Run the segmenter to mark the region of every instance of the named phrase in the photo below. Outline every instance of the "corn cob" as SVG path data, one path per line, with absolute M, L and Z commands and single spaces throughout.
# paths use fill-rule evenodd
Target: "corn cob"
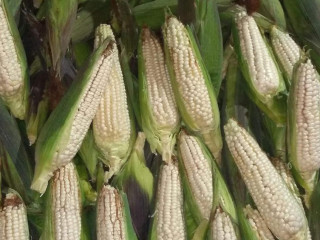
M 211 223 L 211 239 L 214 240 L 236 240 L 238 239 L 231 220 L 228 214 L 224 212 L 221 208 L 217 208 L 214 215 L 213 219 Z
M 164 240 L 168 239 L 172 240 L 174 239 L 181 240 L 186 239 L 186 232 L 184 215 L 183 210 L 183 195 L 179 172 L 177 164 L 173 158 L 172 162 L 163 165 L 160 171 L 156 201 L 156 207 L 155 218 L 153 224 L 151 235 L 151 239 Z
M 212 170 L 210 159 L 206 158 L 206 156 L 203 152 L 200 145 L 195 137 L 189 136 L 182 131 L 179 135 L 179 152 L 181 157 L 183 168 L 186 173 L 186 178 L 193 196 L 195 200 L 195 202 L 199 209 L 201 216 L 209 220 L 213 202 L 213 189 Z
M 220 129 L 220 124 L 219 111 L 214 91 L 210 79 L 202 61 L 200 54 L 191 32 L 185 28 L 183 24 L 174 17 L 169 17 L 164 25 L 163 30 L 167 63 L 177 104 L 183 120 L 189 129 L 201 135 L 205 143 L 213 154 L 217 161 L 219 161 L 222 144 Z
M 112 60 L 112 64 L 110 72 L 107 76 L 108 76 L 109 83 L 105 85 L 104 92 L 102 97 L 95 117 L 93 121 L 93 128 L 95 141 L 103 157 L 102 158 L 103 162 L 109 166 L 109 170 L 106 174 L 107 179 L 111 177 L 114 173 L 118 172 L 121 167 L 128 157 L 129 156 L 133 139 L 134 133 L 133 129 L 134 127 L 131 121 L 129 111 L 126 92 L 121 68 L 119 60 L 117 47 L 116 46 L 111 56 Z M 100 25 L 97 30 L 99 34 L 95 41 L 95 45 L 96 47 L 108 37 L 114 38 L 112 31 L 109 25 Z
M 236 14 L 235 23 L 233 26 L 233 35 L 236 52 L 238 56 L 240 67 L 246 81 L 244 89 L 245 89 L 248 95 L 258 106 L 265 113 L 274 121 L 279 124 L 284 124 L 286 121 L 286 98 L 282 94 L 285 90 L 285 85 L 280 72 L 275 62 L 271 51 L 265 41 L 253 17 L 249 15 L 243 10 Z
M 165 62 L 164 54 L 159 40 L 147 27 L 142 30 L 139 46 L 139 92 L 142 126 L 153 152 L 156 150 L 162 155 L 163 160 L 167 162 L 170 161 L 171 155 L 175 142 L 175 136 L 180 122 L 180 118 L 174 96 L 167 68 Z
M 295 64 L 299 61 L 300 57 L 300 53 L 301 49 L 300 48 L 291 37 L 288 33 L 286 33 L 280 30 L 277 27 L 273 26 L 270 33 L 272 46 L 277 57 L 278 58 L 283 70 L 286 75 L 288 80 L 291 81 L 293 68 Z
M 97 206 L 97 240 L 104 240 L 106 239 L 111 240 L 116 240 L 137 239 L 134 233 L 131 223 L 130 215 L 127 204 L 126 199 L 123 199 L 125 195 L 120 193 L 119 191 L 109 185 L 104 185 L 100 192 L 98 199 Z
M 247 205 L 245 209 L 244 207 L 244 212 L 246 216 L 247 220 L 248 219 L 251 226 L 256 235 L 257 239 L 262 240 L 275 240 L 275 239 L 270 231 L 267 226 L 264 220 L 258 211 L 259 210 L 254 209 L 249 205 Z
M 251 136 L 233 120 L 231 118 L 224 127 L 225 129 L 226 140 L 229 149 L 237 165 L 249 191 L 258 209 L 269 228 L 277 238 L 281 240 L 288 239 L 305 239 L 307 235 L 307 224 L 303 210 L 283 181 L 281 177 L 272 165 L 267 156 Z
M 0 96 L 8 107 L 14 116 L 20 119 L 25 119 L 26 110 L 28 103 L 28 85 L 27 66 L 25 53 L 15 21 L 9 9 L 5 0 L 0 0 L 0 27 L 1 31 L 0 38 L 0 49 L 1 47 L 0 56 Z
M 8 193 L 4 199 L 3 206 L 0 210 L 0 239 L 7 240 L 29 240 L 29 232 L 28 225 L 26 208 L 22 200 L 14 193 Z
M 306 202 L 308 206 L 308 199 L 314 187 L 314 181 L 316 172 L 320 167 L 320 110 L 319 106 L 320 102 L 320 86 L 318 74 L 310 60 L 304 61 L 298 64 L 295 70 L 289 97 L 289 102 L 288 113 L 289 117 L 288 121 L 289 129 L 288 133 L 289 149 L 289 158 L 300 177 L 300 184 L 305 188 L 306 194 Z
M 108 39 L 93 53 L 84 71 L 78 75 L 79 79 L 73 83 L 66 95 L 62 99 L 59 104 L 51 114 L 49 118 L 43 127 L 36 145 L 35 157 L 36 161 L 35 174 L 31 188 L 41 193 L 44 193 L 49 180 L 52 176 L 55 170 L 71 161 L 79 149 L 89 127 L 97 110 L 102 93 L 107 80 L 106 75 L 110 72 L 113 53 L 116 48 L 115 42 Z
M 52 203 L 54 234 L 54 239 L 59 240 L 63 240 L 80 239 L 81 229 L 81 200 L 79 183 L 77 177 L 76 171 L 73 163 L 68 163 L 68 164 L 56 171 L 53 178 L 52 187 L 52 193 L 51 198 Z

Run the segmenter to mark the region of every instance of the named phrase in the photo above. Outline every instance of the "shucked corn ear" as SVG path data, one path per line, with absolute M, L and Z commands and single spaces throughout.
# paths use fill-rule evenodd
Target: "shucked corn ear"
M 25 53 L 17 27 L 6 0 L 0 0 L 0 27 L 1 31 L 0 38 L 0 78 L 0 96 L 8 107 L 14 116 L 20 119 L 24 119 L 26 114 L 26 110 L 28 103 L 28 86 L 27 65 Z
M 203 218 L 209 220 L 211 211 L 213 208 L 214 203 L 222 206 L 235 222 L 237 222 L 236 211 L 230 194 L 222 176 L 219 171 L 218 167 L 212 158 L 205 146 L 200 140 L 200 139 L 194 136 L 188 135 L 183 131 L 181 131 L 178 140 L 178 151 L 182 180 L 186 198 L 186 203 L 190 205 L 191 210 L 193 217 L 197 219 L 198 225 Z
M 183 195 L 182 188 L 178 166 L 174 159 L 172 159 L 172 162 L 164 163 L 160 170 L 160 174 L 156 199 L 156 208 L 154 216 L 153 223 L 150 235 L 150 239 L 157 240 L 177 239 L 182 240 L 186 239 L 186 231 L 184 215 L 183 206 Z
M 233 28 L 233 35 L 236 52 L 238 56 L 239 61 L 242 72 L 246 80 L 248 87 L 245 86 L 246 91 L 252 100 L 273 120 L 277 123 L 285 124 L 286 119 L 285 110 L 286 104 L 285 106 L 286 101 L 284 97 L 279 98 L 279 94 L 285 90 L 285 84 L 272 55 L 272 53 L 261 34 L 259 29 L 253 17 L 248 15 L 244 10 L 236 13 L 235 22 Z
M 6 196 L 3 202 L 3 206 L 0 209 L 0 239 L 7 240 L 29 240 L 29 233 L 27 215 L 26 207 L 21 199 L 17 194 L 11 192 L 6 194 Z
M 306 191 L 307 203 L 308 205 L 308 199 L 314 187 L 314 183 L 316 172 L 320 167 L 320 88 L 319 75 L 309 59 L 307 60 L 303 60 L 296 66 L 289 95 L 288 120 L 288 125 L 289 129 L 288 134 L 289 159 L 292 163 L 299 176 L 299 181 Z
M 134 126 L 130 116 L 125 87 L 117 49 L 115 45 L 114 51 L 112 53 L 111 58 L 112 62 L 110 71 L 105 75 L 108 79 L 108 84 L 105 85 L 103 95 L 99 103 L 99 106 L 95 117 L 93 121 L 93 128 L 95 141 L 102 155 L 102 161 L 109 166 L 109 170 L 106 174 L 107 179 L 111 177 L 114 173 L 118 172 L 121 167 L 127 159 L 130 153 L 131 147 L 134 140 Z M 98 36 L 95 41 L 95 46 L 98 47 L 107 37 L 114 38 L 110 25 L 101 24 L 97 29 L 97 34 Z
M 259 210 L 254 209 L 249 205 L 247 205 L 245 209 L 244 207 L 244 212 L 246 217 L 248 220 L 258 240 L 275 240 L 275 239 L 270 231 L 267 226 L 264 220 L 258 211 Z
M 290 81 L 291 81 L 293 69 L 295 64 L 299 61 L 300 57 L 300 53 L 301 49 L 291 37 L 288 33 L 284 32 L 276 27 L 276 26 L 272 27 L 272 28 L 270 33 L 272 46 L 275 54 L 280 63 L 281 66 L 289 82 Z
M 218 207 L 215 212 L 212 221 L 211 220 L 210 240 L 236 240 L 238 239 L 232 222 L 230 216 L 219 207 Z
M 97 223 L 96 221 L 97 229 L 97 240 L 133 240 L 137 239 L 132 226 L 131 221 L 130 213 L 127 201 L 125 194 L 120 192 L 111 186 L 109 185 L 104 185 L 101 190 L 98 198 L 97 207 Z
M 162 30 L 163 32 L 167 64 L 177 104 L 183 120 L 189 129 L 201 135 L 205 143 L 218 161 L 220 160 L 220 154 L 222 146 L 219 111 L 214 90 L 207 72 L 202 61 L 201 56 L 190 30 L 186 29 L 182 23 L 178 21 L 175 17 L 172 16 L 167 18 Z
M 191 194 L 191 198 L 195 198 L 194 199 L 195 204 L 199 210 L 201 217 L 209 220 L 212 208 L 213 202 L 213 187 L 211 159 L 206 156 L 202 149 L 201 143 L 198 142 L 198 139 L 192 136 L 188 136 L 184 131 L 181 131 L 179 135 L 179 142 L 178 140 L 179 152 L 182 172 L 184 172 L 185 179 L 184 184 L 188 187 Z
M 303 210 L 283 181 L 281 177 L 272 165 L 267 156 L 252 137 L 231 118 L 224 128 L 225 130 L 226 142 L 235 162 L 239 169 L 242 177 L 258 209 L 269 228 L 277 238 L 281 240 L 290 239 L 305 239 L 307 236 L 307 223 Z
M 169 162 L 171 157 L 173 148 L 175 144 L 176 133 L 178 130 L 180 119 L 169 76 L 162 47 L 161 47 L 159 39 L 147 28 L 143 28 L 140 38 L 139 47 L 139 93 L 142 127 L 153 151 L 156 149 L 162 156 L 163 160 Z
M 108 79 L 107 77 L 112 65 L 112 57 L 116 47 L 115 42 L 108 39 L 93 53 L 85 69 L 79 75 L 77 80 L 73 84 L 52 113 L 43 127 L 38 139 L 35 152 L 36 165 L 34 178 L 31 188 L 41 193 L 44 193 L 49 180 L 55 170 L 71 161 L 79 149 L 88 129 L 93 119 L 99 104 L 99 102 Z

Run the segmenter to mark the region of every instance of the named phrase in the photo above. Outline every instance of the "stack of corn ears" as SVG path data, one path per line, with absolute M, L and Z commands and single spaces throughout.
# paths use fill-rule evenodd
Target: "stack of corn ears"
M 171 13 L 161 14 L 166 4 L 176 13 L 176 1 L 114 1 L 110 17 L 105 9 L 109 9 L 108 1 L 72 1 L 52 0 L 48 3 L 35 0 L 32 11 L 26 3 L 22 16 L 26 23 L 19 25 L 19 1 L 0 0 L 0 235 L 0 239 L 78 240 L 82 239 L 115 240 L 188 240 L 308 240 L 320 238 L 320 219 L 318 206 L 320 155 L 320 81 L 318 71 L 320 64 L 317 53 L 305 51 L 305 47 L 299 44 L 306 41 L 303 36 L 286 32 L 285 16 L 268 5 L 281 6 L 278 0 L 261 1 L 262 7 L 256 9 L 252 1 L 248 1 L 246 8 L 234 4 L 195 0 L 191 22 L 180 10 L 176 17 Z M 37 72 L 44 72 L 67 89 L 61 100 L 44 97 L 53 93 L 49 80 L 45 79 L 42 102 L 35 107 L 29 99 L 37 86 L 33 81 Z M 213 28 L 217 37 L 211 42 L 221 43 L 211 55 L 206 51 Z M 29 39 L 34 35 L 39 35 L 40 49 L 28 51 Z M 109 25 L 90 15 L 102 11 L 104 19 L 113 19 Z M 77 34 L 84 19 L 86 23 L 90 17 L 90 22 L 81 37 Z M 36 147 L 25 146 L 25 127 L 31 141 Z M 48 107 L 52 101 L 60 101 L 53 110 Z M 227 43 L 222 58 L 222 42 Z M 16 154 L 10 145 L 20 147 Z M 76 75 L 70 85 L 68 81 L 72 74 Z M 34 167 L 34 173 L 28 169 L 29 165 Z M 42 21 L 47 29 L 42 31 Z M 29 109 L 39 109 L 36 114 Z

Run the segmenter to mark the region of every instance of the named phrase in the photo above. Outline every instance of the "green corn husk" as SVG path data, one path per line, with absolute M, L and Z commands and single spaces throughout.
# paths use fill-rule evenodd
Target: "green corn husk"
M 259 13 L 274 21 L 276 25 L 277 25 L 284 29 L 286 28 L 286 21 L 285 16 L 280 0 L 260 0 Z
M 36 164 L 33 182 L 31 188 L 44 194 L 48 181 L 56 169 L 70 161 L 76 153 L 90 125 L 90 122 L 85 122 L 84 129 L 77 129 L 77 134 L 81 134 L 81 137 L 77 137 L 78 145 L 72 148 L 72 152 L 68 152 L 68 155 L 62 159 L 59 159 L 59 153 L 63 153 L 70 145 L 69 140 L 76 137 L 70 135 L 75 117 L 85 95 L 87 88 L 91 87 L 90 82 L 90 78 L 95 76 L 92 75 L 96 67 L 101 66 L 101 64 L 105 62 L 105 66 L 109 68 L 111 67 L 111 59 L 112 52 L 116 46 L 115 43 L 107 39 L 91 56 L 91 57 L 86 65 L 78 75 L 78 80 L 75 81 L 66 94 L 52 113 L 42 129 L 37 142 L 35 153 Z M 95 107 L 98 108 L 98 105 L 106 79 L 96 79 L 96 78 L 91 81 L 98 81 L 97 95 L 95 101 L 91 103 L 91 108 Z M 92 113 L 92 111 L 90 117 L 94 117 Z
M 201 142 L 199 138 L 188 135 L 182 131 L 179 135 L 178 142 L 178 151 L 180 170 L 183 185 L 186 198 L 186 202 L 190 207 L 193 216 L 196 220 L 197 224 L 200 224 L 205 217 L 208 221 L 213 203 L 221 205 L 225 212 L 227 212 L 231 217 L 233 221 L 237 222 L 236 210 L 234 206 L 233 201 L 226 184 L 222 176 L 216 163 L 211 156 L 210 152 L 206 149 L 205 145 Z M 211 198 L 212 204 L 208 205 L 208 209 L 205 211 L 200 211 L 200 206 L 197 202 L 194 190 L 191 184 L 191 181 L 199 181 L 197 178 L 198 173 L 191 180 L 188 176 L 187 167 L 191 167 L 187 163 L 188 160 L 182 156 L 187 156 L 182 153 L 182 148 L 183 138 L 185 138 L 186 143 L 195 143 L 195 149 L 200 148 L 202 152 L 198 152 L 197 150 L 189 150 L 192 157 L 193 161 L 199 161 L 200 163 L 200 159 L 204 159 L 209 164 L 209 168 L 212 169 L 212 176 L 206 176 L 210 178 L 205 181 L 214 183 L 211 188 L 212 193 Z M 199 162 L 199 166 L 197 170 L 201 170 Z M 204 213 L 209 213 L 209 215 L 205 216 Z M 203 195 L 203 199 L 208 196 Z M 205 175 L 202 171 L 201 175 Z M 197 156 L 193 154 L 199 154 Z M 189 161 L 192 161 L 190 158 Z M 187 140 L 189 137 L 189 141 Z
M 305 194 L 304 198 L 306 206 L 309 207 L 309 200 L 315 185 L 316 185 L 318 177 L 318 171 L 319 162 L 315 163 L 312 169 L 308 168 L 310 170 L 301 171 L 299 166 L 303 166 L 302 162 L 305 161 L 306 165 L 308 159 L 304 160 L 306 156 L 300 159 L 298 153 L 299 149 L 306 147 L 302 143 L 298 145 L 298 136 L 299 132 L 298 128 L 297 124 L 298 118 L 302 118 L 305 116 L 296 116 L 297 107 L 299 103 L 299 98 L 302 95 L 297 95 L 298 88 L 300 80 L 302 81 L 299 77 L 299 72 L 301 67 L 306 67 L 307 64 L 311 64 L 310 59 L 303 57 L 295 66 L 293 72 L 293 77 L 289 95 L 288 104 L 288 129 L 287 133 L 288 149 L 288 158 L 293 167 L 292 171 L 296 181 L 304 188 Z M 316 88 L 310 80 L 305 86 L 304 93 L 305 95 L 301 97 L 310 96 L 306 93 L 308 88 L 312 87 Z M 315 103 L 311 101 L 311 105 L 307 102 L 303 111 L 304 114 L 309 114 L 308 108 L 311 108 Z M 308 75 L 303 78 L 313 77 L 313 73 L 308 70 Z M 318 73 L 315 73 L 317 78 L 316 82 L 320 79 Z M 319 121 L 319 116 L 315 115 L 316 121 Z M 304 131 L 308 131 L 308 134 L 313 134 L 307 129 Z M 313 91 L 318 91 L 318 89 L 314 89 Z M 317 99 L 316 105 L 319 101 Z M 307 122 L 304 123 L 307 125 Z M 317 136 L 313 136 L 316 138 Z
M 152 152 L 156 150 L 161 154 L 164 161 L 170 161 L 173 150 L 176 140 L 176 135 L 180 125 L 180 118 L 175 101 L 174 100 L 169 77 L 165 63 L 163 53 L 160 47 L 160 43 L 156 36 L 147 28 L 143 28 L 140 38 L 138 51 L 139 59 L 139 95 L 141 114 L 141 125 L 150 145 Z M 153 98 L 157 99 L 159 104 L 165 105 L 168 104 L 168 106 L 164 106 L 158 113 L 154 112 L 159 110 L 152 100 Z M 147 64 L 153 66 L 153 73 L 149 75 L 147 73 Z M 157 93 L 149 90 L 149 85 L 153 84 L 156 85 Z M 144 52 L 143 47 L 148 48 L 148 52 Z M 143 56 L 148 53 L 153 55 L 151 56 Z M 155 114 L 161 114 L 159 117 Z M 150 49 L 151 45 L 154 47 Z M 157 78 L 159 75 L 161 79 Z M 164 118 L 165 120 L 159 119 Z
M 170 49 L 168 42 L 168 38 L 167 33 L 168 29 L 168 25 L 171 18 L 175 21 L 173 15 L 167 18 L 166 22 L 163 27 L 162 31 L 163 31 L 166 60 L 169 72 L 171 79 L 173 89 L 178 107 L 183 120 L 189 130 L 190 130 L 198 135 L 200 135 L 204 142 L 208 147 L 217 161 L 220 162 L 221 158 L 222 141 L 221 137 L 220 124 L 219 110 L 214 90 L 208 73 L 206 69 L 202 60 L 201 55 L 191 31 L 190 28 L 183 28 L 181 34 L 185 37 L 188 42 L 196 61 L 199 70 L 202 75 L 203 80 L 209 96 L 210 106 L 207 107 L 211 109 L 213 119 L 210 124 L 205 125 L 201 123 L 194 120 L 190 112 L 187 111 L 187 104 L 191 104 L 184 101 L 181 91 L 180 92 L 178 83 L 176 79 L 176 74 L 175 70 L 180 66 L 175 67 L 172 57 L 173 51 L 176 49 Z M 200 127 L 199 123 L 202 125 Z
M 95 180 L 96 176 L 97 167 L 98 159 L 98 152 L 97 152 L 94 140 L 93 133 L 92 129 L 89 129 L 82 143 L 81 147 L 79 151 L 79 154 L 86 167 L 87 168 L 89 173 L 92 180 Z
M 83 235 L 83 230 L 81 224 L 81 209 L 82 209 L 79 179 L 76 169 L 72 162 L 66 165 L 55 172 L 54 176 L 50 182 L 49 187 L 45 194 L 46 201 L 45 208 L 44 225 L 40 239 L 41 240 L 70 239 L 68 238 L 81 239 L 85 239 L 80 235 Z M 60 212 L 63 211 L 63 214 Z
M 221 77 L 222 73 L 222 68 L 224 56 L 223 55 L 223 42 L 219 14 L 216 1 L 206 0 L 196 0 L 195 3 L 196 9 L 195 31 L 199 45 L 199 49 L 205 66 L 207 70 L 214 88 L 217 97 L 219 95 L 222 79 Z
M 139 131 L 136 141 L 135 145 L 128 160 L 119 173 L 115 177 L 112 181 L 112 185 L 116 186 L 120 190 L 125 192 L 127 196 L 131 214 L 132 222 L 137 235 L 140 238 L 145 238 L 146 230 L 148 227 L 150 212 L 150 208 L 153 200 L 154 186 L 154 181 L 152 173 L 146 165 L 145 161 L 144 152 L 145 137 L 144 133 L 140 132 Z
M 97 210 L 97 240 L 112 239 L 116 239 L 137 240 L 132 224 L 127 196 L 124 192 L 117 190 L 109 185 L 104 185 L 100 192 L 98 197 Z M 112 220 L 115 214 L 117 217 L 117 221 Z
M 76 17 L 78 4 L 78 0 L 67 0 L 69 1 L 61 0 L 51 0 L 46 2 L 46 25 L 48 32 L 49 43 L 51 51 L 51 57 L 52 65 L 56 73 L 60 74 L 60 68 L 61 62 L 64 57 L 70 41 L 71 37 L 71 33 Z
M 13 16 L 9 7 L 9 3 L 5 0 L 0 0 L 0 10 L 3 15 L 2 32 L 2 37 L 0 37 L 0 41 L 3 42 L 3 47 L 8 46 L 8 48 L 3 48 L 3 55 L 7 51 L 12 48 L 12 50 L 16 56 L 6 56 L 11 59 L 1 59 L 2 65 L 0 69 L 2 77 L 1 82 L 0 97 L 8 107 L 14 116 L 22 120 L 26 117 L 28 103 L 29 85 L 27 69 L 27 62 L 25 53 L 18 29 Z M 9 78 L 13 77 L 19 79 L 6 79 L 5 75 L 9 73 Z M 7 32 L 6 26 L 8 29 L 10 37 L 9 38 L 6 36 Z M 10 71 L 14 65 L 15 66 L 20 69 L 14 69 Z M 14 86 L 11 85 L 13 81 L 14 81 Z M 11 87 L 6 89 L 7 85 Z M 0 58 L 6 57 L 4 55 Z M 17 74 L 20 76 L 15 76 Z
M 240 39 L 239 30 L 235 18 L 232 27 L 232 33 L 235 46 L 236 53 L 237 53 L 242 73 L 246 81 L 245 86 L 244 86 L 246 90 L 248 95 L 255 104 L 269 117 L 276 123 L 281 125 L 285 124 L 286 120 L 286 90 L 284 81 L 277 65 L 275 62 L 275 59 L 270 48 L 267 43 L 265 38 L 262 36 L 268 50 L 271 59 L 274 61 L 279 80 L 278 89 L 271 94 L 265 95 L 259 92 L 257 88 L 254 85 L 254 83 L 249 71 L 250 66 L 242 52 L 240 44 Z
M 2 158 L 2 164 L 1 168 L 3 180 L 5 180 L 9 187 L 17 190 L 27 204 L 30 200 L 29 197 L 32 197 L 32 193 L 29 189 L 31 184 L 33 172 L 30 164 L 26 149 L 24 145 L 24 141 L 23 136 L 21 132 L 15 119 L 9 113 L 4 105 L 0 99 L 0 158 Z

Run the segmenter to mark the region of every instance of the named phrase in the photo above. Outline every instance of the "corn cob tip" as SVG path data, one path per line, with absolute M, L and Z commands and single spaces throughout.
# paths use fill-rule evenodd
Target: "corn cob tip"
M 211 225 L 211 229 L 212 239 L 215 240 L 237 240 L 237 236 L 231 220 L 229 215 L 225 212 L 221 209 L 223 208 L 218 207 L 215 212 L 214 215 Z

